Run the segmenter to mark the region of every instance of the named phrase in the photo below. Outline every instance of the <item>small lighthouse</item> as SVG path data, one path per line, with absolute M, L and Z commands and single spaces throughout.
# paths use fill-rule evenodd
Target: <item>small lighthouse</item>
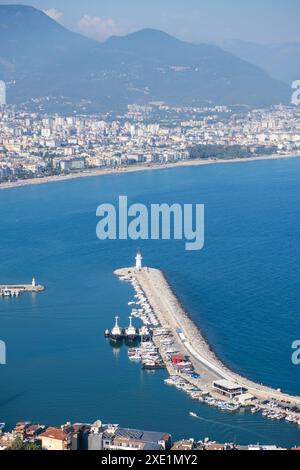
M 36 286 L 36 280 L 34 277 L 32 280 L 32 287 L 35 288 Z
M 138 252 L 135 259 L 136 263 L 136 267 L 135 265 L 137 271 L 141 271 L 142 269 L 142 262 L 143 258 L 139 250 Z

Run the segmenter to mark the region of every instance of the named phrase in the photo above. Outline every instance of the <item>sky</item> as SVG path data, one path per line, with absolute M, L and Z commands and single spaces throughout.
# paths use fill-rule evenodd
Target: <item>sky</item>
M 144 28 L 153 28 L 162 30 L 183 39 L 195 42 L 219 42 L 231 39 L 239 39 L 252 42 L 267 43 L 289 42 L 300 41 L 299 21 L 300 13 L 300 0 L 294 0 L 28 0 L 0 1 L 0 4 L 22 4 L 31 5 L 44 11 L 68 28 L 101 41 L 112 35 L 123 35 Z

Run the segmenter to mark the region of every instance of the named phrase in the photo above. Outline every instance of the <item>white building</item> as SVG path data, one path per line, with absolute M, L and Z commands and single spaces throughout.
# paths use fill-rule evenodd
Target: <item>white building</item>
M 4 81 L 0 81 L 0 106 L 6 105 L 6 85 Z
M 226 397 L 230 399 L 234 399 L 233 398 L 241 395 L 247 391 L 243 388 L 243 387 L 236 383 L 226 380 L 221 380 L 213 382 L 213 387 L 214 391 L 215 391 Z

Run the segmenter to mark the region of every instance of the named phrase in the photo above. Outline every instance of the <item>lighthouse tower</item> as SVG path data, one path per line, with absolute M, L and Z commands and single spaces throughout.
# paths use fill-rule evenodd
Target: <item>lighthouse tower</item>
M 142 262 L 143 258 L 140 252 L 138 252 L 135 259 L 136 263 L 136 267 L 135 265 L 137 271 L 141 271 L 142 269 Z
M 34 277 L 32 280 L 32 287 L 35 288 L 36 286 L 36 281 Z

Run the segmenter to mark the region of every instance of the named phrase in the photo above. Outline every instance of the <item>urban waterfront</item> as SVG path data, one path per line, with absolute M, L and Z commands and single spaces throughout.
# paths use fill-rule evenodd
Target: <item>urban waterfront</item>
M 40 295 L 27 294 L 17 299 L 0 300 L 0 335 L 7 345 L 7 366 L 1 367 L 0 418 L 9 425 L 23 419 L 39 422 L 91 421 L 100 416 L 105 421 L 113 421 L 125 426 L 165 430 L 175 437 L 204 437 L 224 441 L 275 443 L 286 447 L 300 443 L 300 430 L 285 422 L 271 422 L 249 413 L 227 414 L 195 403 L 179 392 L 164 385 L 165 371 L 148 373 L 128 361 L 126 348 L 111 349 L 103 337 L 103 330 L 112 325 L 114 316 L 117 312 L 126 326 L 130 309 L 127 304 L 132 295 L 130 287 L 114 278 L 113 269 L 133 263 L 137 243 L 116 241 L 101 242 L 96 239 L 96 207 L 103 202 L 116 202 L 119 194 L 127 194 L 130 202 L 155 203 L 204 203 L 206 207 L 206 248 L 198 253 L 187 253 L 182 242 L 138 242 L 147 263 L 165 271 L 172 286 L 190 314 L 200 326 L 215 351 L 232 369 L 252 379 L 296 395 L 300 393 L 299 384 L 300 369 L 291 364 L 291 345 L 300 333 L 299 307 L 300 251 L 298 244 L 300 226 L 299 191 L 300 160 L 292 160 L 219 165 L 197 168 L 187 168 L 103 177 L 1 191 L 1 284 L 25 282 L 34 277 L 48 288 Z M 194 410 L 202 419 L 194 420 L 187 414 Z

